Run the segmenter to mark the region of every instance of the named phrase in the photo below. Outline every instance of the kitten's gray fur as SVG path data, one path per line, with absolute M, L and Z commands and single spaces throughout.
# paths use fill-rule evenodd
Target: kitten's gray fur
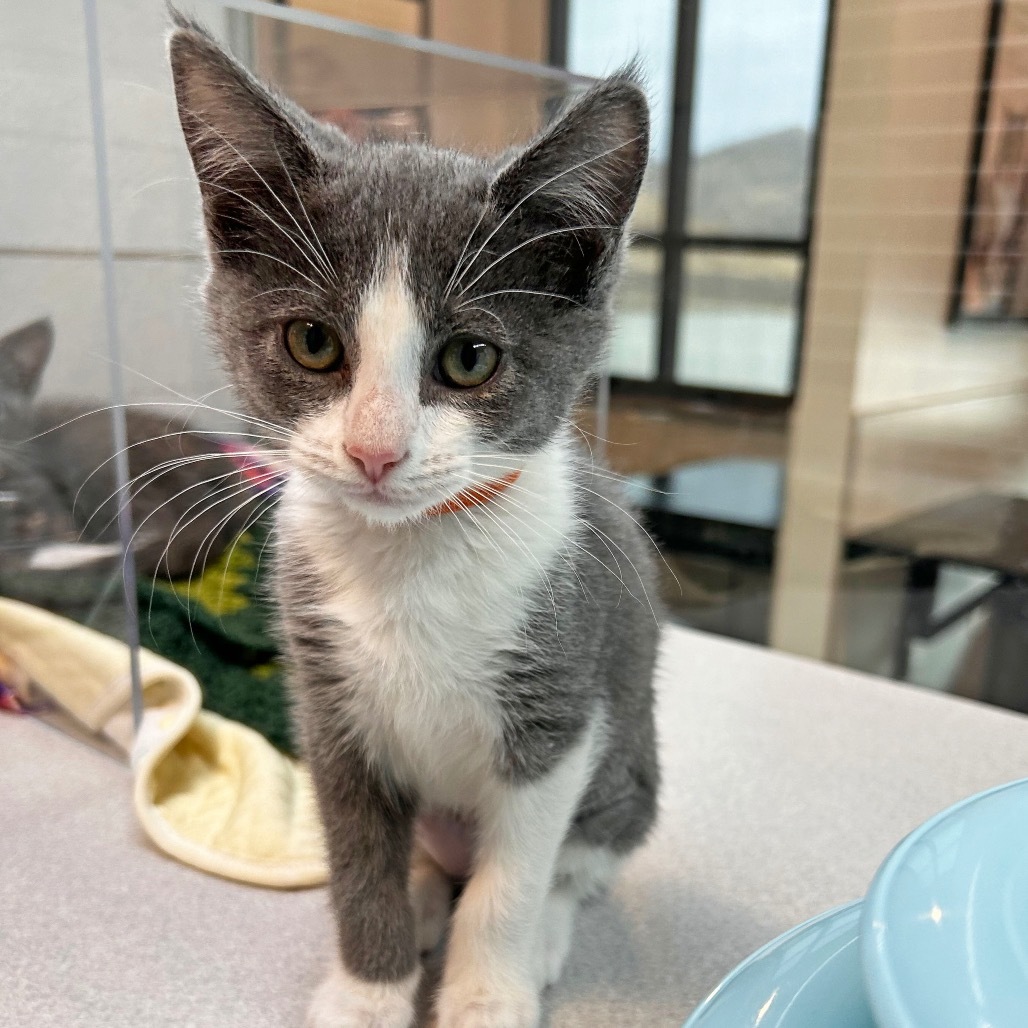
M 20 571 L 36 547 L 57 541 L 118 542 L 117 506 L 110 412 L 82 400 L 34 400 L 53 346 L 53 329 L 48 319 L 41 319 L 0 337 L 0 577 Z M 207 437 L 186 430 L 182 416 L 132 408 L 126 414 L 135 524 L 140 528 L 133 547 L 139 574 L 183 578 L 217 556 L 242 526 L 252 506 L 243 503 L 245 495 L 230 487 L 242 483 L 236 468 Z M 4 577 L 9 589 L 13 578 Z
M 610 295 L 620 261 L 625 223 L 640 187 L 647 154 L 648 115 L 644 96 L 630 70 L 587 91 L 533 146 L 494 162 L 418 144 L 355 144 L 258 83 L 196 26 L 178 17 L 169 50 L 183 131 L 198 174 L 211 253 L 206 298 L 212 338 L 249 411 L 291 430 L 319 412 L 350 386 L 341 375 L 311 375 L 288 357 L 277 326 L 306 310 L 336 328 L 355 367 L 361 366 L 355 319 L 381 253 L 390 246 L 407 252 L 411 287 L 430 338 L 422 358 L 422 405 L 449 404 L 470 412 L 483 438 L 499 453 L 535 452 L 562 431 L 601 363 L 608 334 Z M 632 601 L 655 592 L 648 542 L 622 510 L 626 502 L 608 477 L 590 475 L 582 459 L 573 470 L 575 513 L 591 527 L 566 562 L 554 561 L 527 604 L 522 645 L 483 655 L 483 680 L 490 681 L 503 713 L 502 743 L 494 754 L 495 772 L 517 785 L 539 781 L 556 767 L 599 713 L 606 731 L 601 755 L 567 830 L 566 840 L 621 856 L 642 842 L 655 817 L 658 781 L 651 682 L 659 629 L 651 606 Z M 278 591 L 302 733 L 326 828 L 342 959 L 348 973 L 367 981 L 392 982 L 411 974 L 417 958 L 407 880 L 418 792 L 370 761 L 346 721 L 348 677 L 360 650 L 344 622 L 323 613 L 330 585 L 319 568 L 290 562 L 288 539 L 279 554 Z M 507 354 L 501 386 L 473 396 L 442 390 L 431 374 L 439 345 L 457 329 L 495 336 L 500 322 Z M 473 253 L 496 228 L 493 256 L 544 232 L 551 233 L 509 255 L 478 282 L 478 295 L 517 288 L 460 311 L 446 287 L 464 252 Z M 308 224 L 337 277 L 313 300 L 294 238 Z

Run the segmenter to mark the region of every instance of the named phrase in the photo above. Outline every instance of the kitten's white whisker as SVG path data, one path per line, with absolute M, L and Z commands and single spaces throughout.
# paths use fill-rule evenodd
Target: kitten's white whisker
M 458 276 L 461 272 L 461 266 L 473 237 L 482 223 L 489 208 L 488 201 L 483 206 L 478 218 L 465 240 L 464 246 L 444 289 L 442 296 L 444 302 L 448 297 Z
M 518 294 L 536 296 L 564 301 L 581 308 L 585 309 L 585 305 L 566 295 L 537 290 L 511 288 L 492 291 L 484 294 L 480 294 L 470 298 L 469 302 L 477 303 L 485 299 L 497 296 Z M 460 311 L 466 307 L 466 303 L 457 304 L 456 310 Z
M 264 290 L 251 296 L 241 302 L 248 304 L 253 303 L 257 300 L 272 294 L 284 292 L 301 294 L 307 296 L 312 297 L 319 301 L 323 300 L 323 296 L 312 291 L 290 285 Z
M 578 482 L 578 486 L 584 491 L 611 505 L 634 524 L 642 533 L 657 553 L 665 567 L 681 591 L 681 584 L 656 542 L 642 524 L 629 512 L 608 497 Z M 472 464 L 484 468 L 488 467 L 498 470 L 519 470 L 514 465 L 497 463 L 489 463 L 472 459 Z M 600 478 L 605 477 L 596 469 L 591 469 L 579 464 L 576 469 Z M 521 484 L 513 483 L 508 488 L 527 492 Z M 633 569 L 639 574 L 633 563 Z M 615 475 L 614 481 L 619 481 Z
M 575 465 L 575 470 L 599 479 L 618 485 L 626 485 L 631 484 L 628 478 L 620 475 L 605 468 L 578 462 Z M 471 460 L 476 466 L 508 471 L 521 470 L 521 466 L 512 463 L 492 462 L 488 461 L 489 455 L 482 455 L 487 459 L 481 460 L 477 456 Z M 657 490 L 649 487 L 635 486 L 648 492 L 664 495 L 669 495 L 666 491 Z
M 463 270 L 462 275 L 470 271 L 490 241 L 503 227 L 523 204 L 527 202 L 533 196 L 559 179 L 598 161 L 639 140 L 642 136 L 638 135 L 609 149 L 584 160 L 555 174 L 531 190 L 515 203 L 490 233 Z M 602 204 L 595 198 L 597 206 L 602 208 Z
M 255 514 L 246 516 L 243 525 L 236 533 L 227 554 L 224 559 L 224 563 L 218 596 L 218 607 L 224 610 L 224 593 L 229 569 L 238 543 L 252 526 L 256 524 L 260 517 L 260 509 L 262 505 L 258 505 L 258 510 Z M 278 497 L 272 497 L 272 501 L 276 501 Z
M 111 526 L 117 515 L 126 505 L 130 507 L 144 491 L 165 475 L 178 469 L 220 456 L 213 453 L 173 459 L 153 468 L 146 469 L 128 481 L 129 495 L 125 504 L 119 505 L 118 510 L 108 521 L 97 530 L 97 534 L 101 534 Z M 84 536 L 93 520 L 113 499 L 121 494 L 120 488 L 108 494 L 95 508 L 80 531 L 80 538 Z M 232 476 L 242 478 L 239 468 L 232 468 L 206 480 L 211 481 Z M 171 502 L 174 497 L 164 502 Z
M 532 499 L 539 499 L 539 496 L 519 483 L 511 483 L 504 492 L 494 497 L 491 502 L 499 503 L 506 497 L 512 502 L 516 502 L 509 494 L 514 493 L 520 493 Z M 622 574 L 616 574 L 608 567 L 594 554 L 575 540 L 568 538 L 570 542 L 599 563 L 604 569 L 613 574 L 624 587 L 628 588 Z M 540 520 L 535 512 L 526 506 L 518 505 L 527 514 L 535 519 Z M 646 604 L 652 612 L 653 608 L 645 589 L 645 585 L 640 576 L 640 583 L 646 596 Z M 620 572 L 621 568 L 620 563 L 610 549 L 610 545 L 605 544 Z M 638 570 L 623 549 L 617 547 L 629 562 L 638 575 Z M 580 523 L 591 530 L 595 531 L 592 525 L 584 519 L 579 519 Z M 628 589 L 629 594 L 639 602 L 643 602 Z
M 483 277 L 509 257 L 518 251 L 545 238 L 560 234 L 566 234 L 597 229 L 613 230 L 618 226 L 599 223 L 597 224 L 585 224 L 550 230 L 536 235 L 514 246 L 490 263 L 469 282 L 463 285 L 457 296 L 462 296 Z
M 599 557 L 577 540 L 569 536 L 564 540 L 579 549 L 582 553 L 595 561 L 618 581 L 623 591 L 627 591 L 630 596 L 637 602 L 642 603 L 632 592 L 625 581 L 620 563 L 608 545 L 607 548 L 614 563 L 617 567 L 617 571 L 607 565 Z M 526 514 L 538 520 L 538 516 L 528 505 L 519 504 L 506 492 L 494 498 L 494 502 L 500 503 L 505 500 L 514 504 Z M 531 498 L 538 498 L 536 494 L 526 489 L 522 488 L 517 490 Z M 578 518 L 577 523 L 590 527 L 584 519 Z
M 485 308 L 473 306 L 462 305 L 462 310 L 476 310 L 495 319 L 499 324 L 505 336 L 510 336 L 507 332 L 505 324 L 498 314 Z
M 223 255 L 251 255 L 267 259 L 286 267 L 299 277 L 304 279 L 324 295 L 325 291 L 321 285 L 309 276 L 300 271 L 287 261 L 262 251 L 241 248 L 237 249 L 217 249 L 210 251 L 214 254 Z
M 582 581 L 577 569 L 565 551 L 561 550 L 558 554 L 576 577 L 582 590 L 592 599 L 592 595 Z M 543 538 L 541 530 L 531 526 L 508 511 L 508 515 L 534 534 L 537 539 Z M 539 517 L 522 505 L 511 500 L 514 506 L 531 514 L 537 520 L 545 524 Z M 483 481 L 473 477 L 468 480 L 467 485 L 481 485 Z
M 185 613 L 190 627 L 190 632 L 194 645 L 198 648 L 193 627 L 192 614 L 188 604 L 190 597 L 190 585 L 196 576 L 196 562 L 206 542 L 207 550 L 202 568 L 206 566 L 206 560 L 217 534 L 242 510 L 257 498 L 250 490 L 242 490 L 223 496 L 213 503 L 203 508 L 180 529 L 176 526 L 173 530 L 161 559 L 163 559 L 178 532 L 183 531 L 199 518 L 224 503 L 230 503 L 245 491 L 251 492 L 242 502 L 231 510 L 228 515 L 218 520 L 215 524 L 204 536 L 198 545 L 191 564 L 186 587 L 187 604 L 183 605 L 177 591 L 173 591 Z M 156 589 L 156 570 L 153 585 Z M 150 609 L 152 612 L 152 593 Z
M 124 503 L 119 504 L 114 515 L 97 530 L 99 535 L 107 530 L 113 523 L 120 511 L 131 506 L 132 502 L 138 498 L 142 491 L 165 474 L 178 467 L 193 463 L 195 458 L 184 458 L 175 458 L 175 463 L 158 474 L 154 474 L 155 469 L 148 469 L 131 478 L 127 484 L 129 495 Z M 121 487 L 108 494 L 99 504 L 94 505 L 94 509 L 80 530 L 80 538 L 85 535 L 94 518 L 103 511 L 110 502 L 121 494 Z M 229 472 L 225 472 L 215 477 L 226 477 Z M 75 503 L 71 510 L 75 512 Z
M 316 246 L 321 256 L 324 266 L 330 277 L 337 280 L 337 274 L 310 218 L 309 214 L 290 172 L 278 149 L 277 145 L 272 140 L 272 144 L 281 166 L 286 175 L 287 179 L 311 233 L 313 240 L 304 234 L 305 239 L 312 250 Z
M 90 409 L 63 421 L 58 424 L 24 439 L 18 440 L 17 445 L 22 445 L 35 441 L 88 417 L 118 409 L 128 410 L 138 408 L 152 408 L 195 407 L 197 401 L 193 400 L 188 403 L 174 403 L 166 401 L 146 401 L 107 405 Z M 222 411 L 204 404 L 204 407 L 216 412 L 229 414 L 239 420 L 248 420 L 244 415 L 233 412 Z M 126 371 L 134 372 L 134 369 L 123 366 Z
M 132 449 L 169 438 L 187 435 L 222 437 L 236 437 L 249 440 L 279 441 L 267 437 L 241 432 L 189 429 L 181 429 L 134 441 L 121 448 L 101 462 L 88 474 L 76 491 L 71 508 L 74 513 L 82 491 L 95 475 L 99 473 L 104 467 L 123 453 L 127 453 Z M 232 454 L 239 451 L 209 453 L 210 457 L 221 457 L 230 461 Z M 262 457 L 266 452 L 271 456 L 271 451 L 259 450 L 254 453 L 247 451 L 246 455 L 256 459 Z M 105 503 L 112 497 L 108 497 Z
M 258 554 L 255 573 L 255 580 L 259 581 L 260 577 L 263 557 L 268 544 L 272 540 L 274 533 L 273 526 L 269 526 L 264 541 Z M 277 492 L 270 495 L 268 505 L 262 508 L 260 513 L 255 518 L 253 523 L 259 520 L 272 510 L 281 497 Z
M 248 158 L 219 130 L 193 111 L 189 111 L 189 116 L 204 125 L 206 129 L 220 138 L 247 166 L 262 184 L 271 196 L 285 212 L 293 222 L 297 229 L 303 236 L 303 231 L 288 207 Z M 294 243 L 317 271 L 317 266 L 293 238 Z M 326 267 L 330 280 L 333 276 L 333 270 L 326 260 Z M 281 156 L 275 146 L 276 155 L 281 163 Z M 196 176 L 202 180 L 199 168 Z M 259 210 L 263 210 L 259 205 L 253 204 Z M 310 240 L 306 241 L 310 247 Z M 220 184 L 207 182 L 209 184 Z
M 510 531 L 497 516 L 495 512 L 489 510 L 489 503 L 479 505 L 478 512 L 489 518 L 494 522 L 499 530 L 503 532 L 506 537 L 536 564 L 542 577 L 543 586 L 550 600 L 554 616 L 554 624 L 559 636 L 558 616 L 555 597 L 549 576 L 538 557 L 532 552 L 531 547 L 514 532 Z
M 231 496 L 225 497 L 218 501 L 218 505 L 242 496 L 241 502 L 215 524 L 202 539 L 191 566 L 190 581 L 194 577 L 197 558 L 203 553 L 203 559 L 200 566 L 200 576 L 206 573 L 206 566 L 217 535 L 235 516 L 253 502 L 263 503 L 266 498 L 253 493 L 251 489 L 248 496 L 245 490 L 240 490 Z
M 670 566 L 656 542 L 642 524 L 628 511 L 606 496 L 579 483 L 580 488 L 609 504 L 632 522 L 645 537 L 653 548 L 680 589 L 681 585 L 673 570 Z
M 206 478 L 183 487 L 164 500 L 150 511 L 133 533 L 133 537 L 143 525 L 167 505 L 174 502 L 188 492 L 230 477 L 239 478 L 237 470 L 233 469 Z M 137 486 L 124 503 L 120 504 L 114 516 L 101 527 L 98 534 L 104 532 L 113 524 L 121 510 L 133 503 L 143 491 L 174 468 L 170 468 L 144 481 L 149 472 L 142 473 L 130 481 L 130 489 Z M 80 533 L 80 537 L 84 535 L 93 518 L 113 499 L 120 494 L 120 490 L 109 495 L 88 520 Z M 193 459 L 186 459 L 186 464 L 194 463 Z M 229 484 L 234 486 L 242 484 L 238 481 Z
M 251 206 L 294 245 L 297 251 L 311 266 L 317 275 L 325 274 L 325 269 L 318 264 L 300 243 L 297 238 L 268 213 L 262 206 L 239 192 L 221 184 L 207 179 L 198 179 L 201 185 L 209 188 L 216 189 L 234 196 Z
M 571 419 L 561 417 L 561 421 L 573 425 L 582 435 L 611 446 L 632 447 L 640 445 L 637 441 L 629 441 L 613 440 L 584 430 L 575 422 Z
M 178 526 L 185 514 L 215 497 L 229 490 L 237 490 L 241 487 L 236 483 L 230 483 L 204 495 L 200 500 L 193 503 L 176 522 L 162 551 L 156 564 L 158 570 L 165 559 L 178 532 Z M 136 539 L 147 523 L 164 507 L 180 498 L 184 493 L 218 480 L 225 476 L 213 476 L 212 478 L 185 488 L 154 508 L 139 524 L 132 533 L 126 548 L 131 549 L 134 545 Z M 221 503 L 220 499 L 215 503 L 211 504 L 210 509 Z M 202 511 L 195 516 L 200 517 L 205 512 Z M 187 527 L 195 518 L 187 522 Z

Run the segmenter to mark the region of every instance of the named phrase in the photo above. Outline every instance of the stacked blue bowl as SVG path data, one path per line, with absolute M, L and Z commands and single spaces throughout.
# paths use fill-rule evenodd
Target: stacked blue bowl
M 865 899 L 827 912 L 787 932 L 749 957 L 716 988 L 686 1022 L 685 1028 L 1028 1028 L 1028 782 L 1027 778 L 978 794 L 942 812 L 905 838 L 879 868 Z

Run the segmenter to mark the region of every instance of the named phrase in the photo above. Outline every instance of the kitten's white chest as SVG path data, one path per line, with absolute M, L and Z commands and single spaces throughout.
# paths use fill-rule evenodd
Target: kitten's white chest
M 534 593 L 574 525 L 564 486 L 544 505 L 532 532 L 499 503 L 486 519 L 457 523 L 458 515 L 444 515 L 445 521 L 390 533 L 349 522 L 304 548 L 326 590 L 317 605 L 340 629 L 339 667 L 347 685 L 344 717 L 372 756 L 401 781 L 411 785 L 426 802 L 453 808 L 467 808 L 495 779 L 496 760 L 504 729 L 498 681 L 514 655 L 531 643 L 525 636 L 526 598 Z M 288 535 L 288 510 L 283 524 Z

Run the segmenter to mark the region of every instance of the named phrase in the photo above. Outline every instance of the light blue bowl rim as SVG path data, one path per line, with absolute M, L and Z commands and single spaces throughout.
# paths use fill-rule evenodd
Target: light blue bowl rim
M 901 1028 L 918 1028 L 917 1023 L 901 1001 L 896 981 L 888 965 L 876 960 L 877 950 L 875 937 L 872 928 L 876 914 L 881 915 L 884 898 L 904 855 L 929 832 L 970 806 L 1004 792 L 1028 786 L 1028 778 L 1022 778 L 992 787 L 967 797 L 934 815 L 907 835 L 896 845 L 883 862 L 872 881 L 864 902 L 859 933 L 861 961 L 866 992 L 876 1019 Z M 869 971 L 873 965 L 876 971 L 873 980 L 882 982 L 883 988 L 874 988 Z
M 753 964 L 770 952 L 823 921 L 838 917 L 861 907 L 863 901 L 859 899 L 832 908 L 812 917 L 769 941 L 748 956 L 726 975 L 722 980 L 692 1012 L 682 1028 L 688 1028 L 713 1005 L 724 991 Z

